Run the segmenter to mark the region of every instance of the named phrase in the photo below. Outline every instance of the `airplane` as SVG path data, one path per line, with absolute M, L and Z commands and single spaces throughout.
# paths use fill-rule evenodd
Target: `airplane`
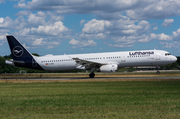
M 158 66 L 170 64 L 176 61 L 178 59 L 177 58 L 169 53 L 169 52 L 161 50 L 147 50 L 135 51 L 115 52 L 95 53 L 83 54 L 61 55 L 52 56 L 54 55 L 39 56 L 41 57 L 33 56 L 14 36 L 10 35 L 6 35 L 12 55 L 13 59 L 7 60 L 5 62 L 6 64 L 15 66 L 28 68 L 41 70 L 50 71 L 60 71 L 81 70 L 90 70 L 89 78 L 94 78 L 95 76 L 95 71 L 106 72 L 114 72 L 120 67 L 125 67 L 146 66 L 156 66 L 157 68 L 157 74 L 159 74 Z

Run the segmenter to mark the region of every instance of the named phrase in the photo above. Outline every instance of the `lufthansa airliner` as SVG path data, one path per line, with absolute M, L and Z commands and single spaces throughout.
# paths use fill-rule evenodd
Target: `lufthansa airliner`
M 52 71 L 60 71 L 81 70 L 90 70 L 91 72 L 89 75 L 90 78 L 94 78 L 95 74 L 94 73 L 95 71 L 106 72 L 115 72 L 118 68 L 119 67 L 124 67 L 145 66 L 154 66 L 159 67 L 157 66 L 166 65 L 174 62 L 178 59 L 177 58 L 169 53 L 169 52 L 161 50 L 147 50 L 135 51 L 117 52 L 97 53 L 83 54 L 63 55 L 59 55 L 53 56 L 53 55 L 37 57 L 38 56 L 33 56 L 15 37 L 11 35 L 8 35 L 7 38 L 12 55 L 13 60 L 12 58 L 11 60 L 6 60 L 6 64 L 7 64 L 15 66 L 28 68 L 41 70 Z M 158 70 L 157 68 L 157 73 L 161 73 Z

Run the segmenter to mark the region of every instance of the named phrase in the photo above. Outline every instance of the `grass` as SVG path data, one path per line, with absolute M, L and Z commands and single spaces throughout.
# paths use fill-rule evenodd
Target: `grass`
M 94 81 L 86 82 L 61 82 L 29 83 L 15 83 L 11 82 L 7 83 L 0 83 L 0 118 L 38 118 L 36 119 L 45 118 L 86 118 L 111 118 L 136 119 L 134 118 L 143 119 L 169 119 L 175 119 L 180 118 L 180 81 L 176 80 L 171 81 L 112 81 L 104 81 L 92 82 Z

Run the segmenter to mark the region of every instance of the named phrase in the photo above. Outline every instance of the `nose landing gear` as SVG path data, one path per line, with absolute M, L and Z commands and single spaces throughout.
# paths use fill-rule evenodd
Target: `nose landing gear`
M 158 69 L 158 65 L 156 65 L 157 72 L 156 73 L 156 74 L 160 74 L 160 71 Z
M 160 72 L 161 71 L 157 70 L 156 74 L 160 74 Z

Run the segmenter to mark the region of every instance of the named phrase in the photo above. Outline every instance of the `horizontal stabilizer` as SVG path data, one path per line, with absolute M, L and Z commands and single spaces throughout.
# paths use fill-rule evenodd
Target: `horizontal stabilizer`
M 12 62 L 10 63 L 15 63 L 24 64 L 26 62 L 22 61 L 17 61 L 11 60 L 7 60 L 5 61 L 9 63 Z M 8 63 L 6 63 L 6 64 L 7 64 Z

